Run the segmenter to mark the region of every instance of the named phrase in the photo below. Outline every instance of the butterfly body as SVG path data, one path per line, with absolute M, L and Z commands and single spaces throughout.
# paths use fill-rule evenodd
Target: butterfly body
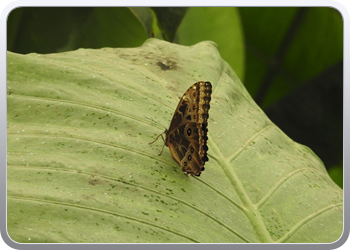
M 194 84 L 188 89 L 182 97 L 175 111 L 169 127 L 165 132 L 166 136 L 165 141 L 165 145 L 168 146 L 173 158 L 180 166 L 185 174 L 199 176 L 204 169 L 205 162 L 208 161 L 207 153 L 208 149 L 207 143 L 208 123 L 212 87 L 210 82 L 205 82 L 201 81 Z

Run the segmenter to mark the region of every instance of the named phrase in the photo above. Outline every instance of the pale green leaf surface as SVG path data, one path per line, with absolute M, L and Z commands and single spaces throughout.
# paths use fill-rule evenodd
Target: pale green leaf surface
M 33 54 L 23 55 L 8 52 L 8 173 L 8 234 L 16 242 L 334 242 L 342 234 L 342 191 L 329 177 L 321 161 L 306 147 L 292 141 L 269 120 L 251 98 L 231 68 L 220 56 L 214 43 L 206 41 L 190 47 L 173 44 L 155 39 L 148 39 L 142 47 L 126 49 L 81 49 L 72 52 L 44 55 Z M 146 116 L 168 126 L 179 99 L 191 84 L 199 80 L 212 81 L 213 90 L 209 122 L 209 161 L 200 178 L 185 176 L 167 149 L 158 157 L 163 141 L 148 145 L 164 128 L 146 118 Z

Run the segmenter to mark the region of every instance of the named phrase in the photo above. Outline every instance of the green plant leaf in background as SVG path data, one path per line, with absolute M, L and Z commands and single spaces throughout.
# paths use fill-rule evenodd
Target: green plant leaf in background
M 32 52 L 41 53 L 50 53 L 74 50 L 80 48 L 125 47 L 134 47 L 142 45 L 152 32 L 152 23 L 153 17 L 149 8 L 100 7 L 68 8 L 64 7 L 60 8 L 38 7 L 40 8 L 19 8 L 12 11 L 9 16 L 8 21 L 8 38 L 7 43 L 9 51 L 14 51 L 18 53 L 28 53 Z
M 141 25 L 143 25 L 145 34 L 148 36 L 146 37 L 152 37 L 153 33 L 153 29 L 152 25 L 153 21 L 153 16 L 151 11 L 149 8 L 141 7 L 129 7 L 130 11 L 138 18 Z
M 180 24 L 186 14 L 186 13 L 189 8 L 187 7 L 151 7 L 154 12 L 157 20 L 157 24 L 159 29 L 161 32 L 164 39 L 165 40 L 171 42 L 176 42 L 177 39 L 176 36 L 177 31 Z
M 245 84 L 253 97 L 265 108 L 280 99 L 293 90 L 297 89 L 325 70 L 342 60 L 343 56 L 343 27 L 342 18 L 340 14 L 336 9 L 327 7 L 313 7 L 308 8 L 290 7 L 283 7 L 279 8 L 273 7 L 264 8 L 258 7 L 239 8 L 243 28 L 246 45 L 246 61 L 247 65 L 245 77 Z
M 108 7 L 102 8 L 97 6 L 94 10 L 93 15 L 85 25 L 84 34 L 81 38 L 82 40 L 79 47 L 90 48 L 115 47 L 133 47 L 140 46 L 148 38 L 147 34 L 149 34 L 152 17 L 152 15 L 149 9 L 137 8 L 126 8 L 116 7 L 112 8 Z M 87 37 L 90 39 L 85 39 Z
M 334 242 L 341 236 L 343 215 L 342 191 L 329 177 L 321 161 L 311 150 L 291 140 L 269 120 L 252 99 L 230 66 L 223 60 L 213 42 L 203 42 L 190 47 L 173 44 L 155 39 L 149 39 L 141 47 L 126 49 L 80 49 L 76 51 L 45 55 L 36 54 L 22 55 L 8 52 L 7 64 L 8 86 L 8 204 L 7 232 L 13 240 L 19 242 L 266 242 Z M 168 125 L 180 97 L 189 86 L 199 80 L 212 81 L 213 90 L 209 122 L 209 160 L 206 164 L 206 169 L 199 178 L 184 175 L 167 150 L 157 157 L 163 143 L 148 145 L 164 128 L 149 121 L 146 116 Z
M 188 10 L 178 30 L 178 35 L 179 43 L 185 45 L 192 45 L 205 40 L 213 41 L 218 44 L 218 49 L 222 57 L 234 70 L 237 75 L 242 81 L 244 80 L 245 64 L 245 53 L 243 32 L 238 9 L 233 7 L 216 7 L 212 8 L 204 7 L 193 7 Z

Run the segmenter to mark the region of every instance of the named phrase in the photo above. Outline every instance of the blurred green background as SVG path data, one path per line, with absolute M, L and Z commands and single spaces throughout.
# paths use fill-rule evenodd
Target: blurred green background
M 142 7 L 133 8 L 121 7 L 106 8 L 102 7 L 86 8 L 26 7 L 13 10 L 8 17 L 7 30 L 7 51 L 23 54 L 32 53 L 56 53 L 84 48 L 121 47 L 138 47 L 147 39 L 153 37 L 184 45 L 192 45 L 204 40 L 210 40 L 216 42 L 222 58 L 231 65 L 251 95 L 272 121 L 294 140 L 309 147 L 321 158 L 334 181 L 341 187 L 343 186 L 343 22 L 341 14 L 335 9 L 324 7 L 246 7 L 242 8 L 230 7 L 158 7 L 154 8 Z

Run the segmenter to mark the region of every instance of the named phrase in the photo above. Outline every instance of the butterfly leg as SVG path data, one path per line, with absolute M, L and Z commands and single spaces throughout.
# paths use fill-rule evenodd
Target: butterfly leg
M 156 137 L 154 141 L 153 141 L 148 144 L 153 144 L 161 135 L 162 138 L 164 143 L 161 151 L 158 155 L 159 157 L 162 153 L 164 148 L 165 142 L 163 135 L 163 133 L 160 134 Z

